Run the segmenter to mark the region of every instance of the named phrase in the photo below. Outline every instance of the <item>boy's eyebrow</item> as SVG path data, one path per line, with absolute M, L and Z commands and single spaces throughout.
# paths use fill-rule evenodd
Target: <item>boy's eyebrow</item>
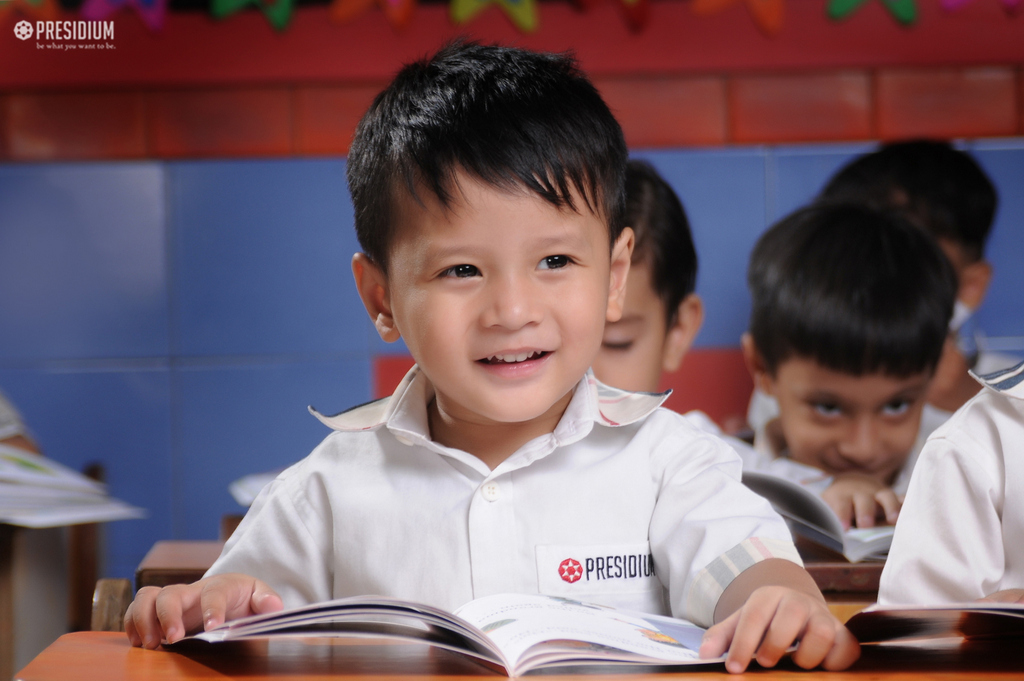
M 432 244 L 427 248 L 426 257 L 429 261 L 444 260 L 459 257 L 476 255 L 487 250 L 485 245 L 467 243 L 437 245 Z M 529 247 L 533 250 L 542 251 L 559 248 L 578 249 L 587 245 L 587 240 L 579 234 L 562 234 L 545 236 L 529 243 Z

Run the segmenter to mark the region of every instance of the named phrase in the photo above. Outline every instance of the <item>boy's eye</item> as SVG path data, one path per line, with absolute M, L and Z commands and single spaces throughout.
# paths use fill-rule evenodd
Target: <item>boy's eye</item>
M 894 400 L 884 405 L 883 410 L 882 409 L 884 415 L 889 416 L 900 416 L 906 413 L 910 407 L 910 402 L 907 400 Z
M 813 403 L 814 410 L 820 415 L 828 417 L 835 417 L 841 414 L 841 409 L 838 404 L 826 402 Z
M 566 267 L 570 262 L 569 257 L 564 255 L 553 255 L 542 259 L 539 265 L 539 269 L 558 269 Z
M 618 341 L 614 342 L 610 341 L 602 341 L 602 347 L 608 350 L 617 351 L 625 351 L 630 349 L 634 343 L 631 339 L 627 341 Z
M 478 268 L 472 265 L 465 264 L 461 264 L 448 268 L 442 272 L 442 276 L 449 277 L 464 278 L 478 276 L 479 272 Z

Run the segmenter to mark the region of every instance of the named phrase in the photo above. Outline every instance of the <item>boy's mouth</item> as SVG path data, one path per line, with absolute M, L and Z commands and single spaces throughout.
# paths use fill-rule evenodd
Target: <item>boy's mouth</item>
M 478 361 L 485 364 L 497 365 L 498 364 L 512 364 L 539 359 L 550 354 L 550 351 L 535 351 L 531 352 L 524 352 L 512 354 L 496 354 Z

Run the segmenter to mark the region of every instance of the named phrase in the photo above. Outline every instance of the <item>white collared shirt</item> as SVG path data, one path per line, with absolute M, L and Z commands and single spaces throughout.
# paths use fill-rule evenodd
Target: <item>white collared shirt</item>
M 720 594 L 740 571 L 768 557 L 782 557 L 800 563 L 786 526 L 766 502 L 740 484 L 741 462 L 722 440 L 692 427 L 679 415 L 659 407 L 667 395 L 632 393 L 603 386 L 588 371 L 554 431 L 529 441 L 493 470 L 472 454 L 440 445 L 429 437 L 427 410 L 434 388 L 415 366 L 391 396 L 333 417 L 316 416 L 335 430 L 310 456 L 285 471 L 260 494 L 209 573 L 241 572 L 264 580 L 281 595 L 287 607 L 352 595 L 381 594 L 430 604 L 449 610 L 478 597 L 501 592 L 539 593 L 585 600 L 633 610 L 675 615 L 709 626 Z
M 1010 369 L 977 379 L 985 386 L 928 439 L 919 459 L 900 514 L 890 552 L 880 581 L 879 602 L 886 604 L 929 604 L 970 601 L 1000 590 L 1024 587 L 1024 362 Z

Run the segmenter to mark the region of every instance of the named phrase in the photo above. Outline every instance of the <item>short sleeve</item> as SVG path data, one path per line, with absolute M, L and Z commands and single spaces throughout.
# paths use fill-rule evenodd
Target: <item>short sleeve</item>
M 912 477 L 880 583 L 879 602 L 885 604 L 922 604 L 970 601 L 997 590 L 1004 571 L 1004 551 L 1000 513 L 1003 504 L 1002 487 L 995 453 L 970 438 L 967 433 L 943 429 L 926 443 Z
M 741 463 L 736 453 L 717 437 L 663 421 L 652 433 L 659 443 L 652 454 L 652 466 L 659 489 L 658 499 L 652 519 L 650 533 L 652 552 L 668 589 L 672 614 L 704 626 L 713 625 L 714 611 L 720 596 L 738 574 L 758 562 L 771 558 L 783 558 L 802 565 L 787 526 L 766 500 L 755 494 L 741 483 Z
M 225 546 L 222 554 L 206 574 L 241 573 L 264 581 L 281 597 L 286 609 L 331 599 L 333 590 L 331 551 L 333 542 L 329 503 L 320 476 L 303 474 L 304 461 L 287 470 L 262 490 Z

